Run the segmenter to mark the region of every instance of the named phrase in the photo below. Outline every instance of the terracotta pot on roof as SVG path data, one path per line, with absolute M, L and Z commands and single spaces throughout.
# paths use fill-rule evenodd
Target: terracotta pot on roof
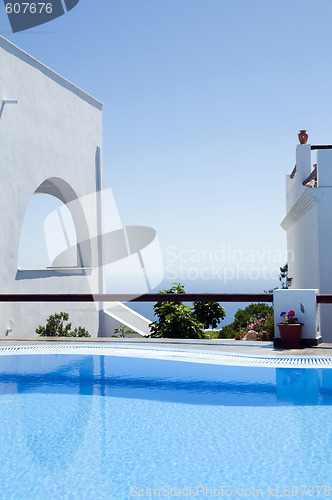
M 299 135 L 298 133 L 298 137 L 300 144 L 306 144 L 308 140 L 308 135 L 306 131 L 307 130 L 300 130 Z

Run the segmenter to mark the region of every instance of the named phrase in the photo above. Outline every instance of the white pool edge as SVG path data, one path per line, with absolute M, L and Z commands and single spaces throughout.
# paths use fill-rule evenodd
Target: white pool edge
M 207 351 L 162 347 L 142 347 L 119 345 L 121 346 L 80 345 L 63 344 L 59 345 L 31 345 L 9 346 L 0 347 L 0 355 L 47 354 L 69 354 L 92 355 L 102 355 L 132 357 L 141 357 L 157 359 L 169 359 L 187 362 L 251 366 L 286 367 L 291 367 L 312 368 L 317 367 L 332 368 L 332 357 L 298 356 L 258 355 L 218 351 Z

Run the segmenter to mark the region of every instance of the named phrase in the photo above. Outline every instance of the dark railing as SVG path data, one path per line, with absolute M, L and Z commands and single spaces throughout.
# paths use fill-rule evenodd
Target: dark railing
M 291 174 L 290 173 L 290 178 L 293 179 L 296 173 L 296 165 L 295 165 Z
M 312 180 L 317 181 L 317 169 L 314 169 L 307 178 L 303 181 L 303 185 L 306 186 L 306 184 Z
M 133 294 L 0 294 L 0 302 L 208 302 L 212 301 L 217 302 L 273 302 L 273 293 L 263 293 L 259 294 L 249 293 L 202 293 L 164 293 L 149 293 L 138 296 Z M 332 294 L 317 294 L 317 303 L 332 303 Z
M 332 302 L 332 294 L 317 294 L 317 303 L 326 304 L 331 304 Z
M 0 302 L 197 302 L 265 302 L 273 302 L 273 293 L 252 294 L 250 293 L 245 294 L 229 293 L 222 294 L 218 293 L 149 293 L 144 295 L 132 294 L 0 294 Z

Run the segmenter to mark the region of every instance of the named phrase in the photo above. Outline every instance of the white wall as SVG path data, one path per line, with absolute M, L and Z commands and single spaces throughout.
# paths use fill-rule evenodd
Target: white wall
M 314 206 L 309 210 L 293 225 L 288 229 L 287 234 L 288 249 L 292 250 L 288 253 L 289 277 L 293 277 L 292 287 L 297 289 L 308 288 L 319 288 L 319 270 L 318 247 L 317 209 L 317 206 Z
M 287 244 L 289 256 L 289 276 L 293 278 L 292 288 L 318 289 L 320 293 L 332 294 L 332 150 L 320 150 L 317 155 L 317 168 L 318 188 L 307 188 L 302 185 L 303 180 L 309 175 L 308 171 L 311 164 L 311 145 L 299 145 L 297 149 L 297 173 L 293 179 L 288 176 L 286 180 L 287 214 L 281 225 L 287 232 Z M 323 341 L 332 343 L 332 305 L 324 305 L 320 306 L 320 327 Z
M 2 193 L 0 200 L 1 213 L 0 226 L 2 241 L 0 256 L 0 293 L 84 293 L 100 291 L 97 268 L 80 272 L 67 270 L 66 274 L 50 270 L 41 270 L 37 272 L 18 271 L 18 252 L 21 226 L 26 208 L 36 189 L 48 179 L 54 179 L 50 192 L 56 193 L 56 187 L 60 186 L 61 197 L 70 199 L 74 192 L 78 199 L 95 191 L 98 183 L 98 146 L 102 146 L 102 104 L 55 73 L 4 39 L 0 36 L 0 108 L 3 99 L 16 99 L 18 104 L 3 104 L 0 120 L 0 169 Z M 12 336 L 32 336 L 37 325 L 44 324 L 47 316 L 55 311 L 67 310 L 74 325 L 85 326 L 93 336 L 98 333 L 98 312 L 94 304 L 74 305 L 14 303 L 0 305 L 0 336 L 4 336 L 8 327 L 13 329 Z M 77 224 L 87 236 L 96 232 L 97 222 L 97 199 L 87 207 L 79 207 L 79 213 L 73 214 Z M 48 187 L 44 186 L 41 192 L 47 192 Z

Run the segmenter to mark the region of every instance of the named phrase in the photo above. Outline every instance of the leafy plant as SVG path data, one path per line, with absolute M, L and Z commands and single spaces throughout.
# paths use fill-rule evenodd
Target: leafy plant
M 120 336 L 124 338 L 126 334 L 135 334 L 137 333 L 133 331 L 129 329 L 128 328 L 125 332 L 125 325 L 123 325 L 119 328 L 116 328 L 114 331 L 115 334 L 120 334 Z M 117 336 L 119 335 L 114 335 Z
M 270 314 L 265 317 L 260 319 L 254 318 L 250 318 L 250 321 L 247 326 L 246 333 L 253 331 L 257 334 L 257 340 L 273 340 L 274 336 L 274 324 L 273 315 Z
M 64 326 L 64 322 L 69 320 L 69 314 L 64 312 L 56 313 L 54 315 L 50 315 L 48 319 L 45 327 L 40 325 L 35 332 L 41 336 L 66 336 L 70 333 L 71 327 L 71 322 Z
M 255 318 L 260 319 L 272 314 L 272 316 L 274 311 L 273 307 L 263 303 L 255 303 L 248 306 L 244 310 L 240 309 L 236 312 L 234 316 L 234 320 L 233 324 L 235 329 L 239 331 L 246 328 L 249 322 L 250 322 L 250 318 Z
M 234 339 L 234 338 L 238 333 L 233 324 L 232 322 L 231 324 L 223 326 L 219 332 L 218 334 L 218 338 L 225 338 Z
M 261 336 L 261 339 L 259 340 L 268 340 L 272 341 L 274 338 L 274 315 L 268 315 L 265 321 L 264 326 L 264 331 Z M 266 333 L 266 334 L 264 333 L 265 331 Z
M 76 327 L 72 333 L 74 333 L 73 337 L 90 337 L 90 335 L 88 331 L 83 327 L 79 326 L 77 329 Z
M 281 284 L 281 289 L 286 289 L 290 288 L 292 284 L 293 278 L 288 277 L 288 263 L 287 263 L 282 267 L 280 267 L 279 280 Z M 266 293 L 273 293 L 273 291 L 278 289 L 278 287 L 273 288 L 275 289 L 265 290 L 263 291 Z
M 153 307 L 157 320 L 150 324 L 151 333 L 150 337 L 161 338 L 204 338 L 205 336 L 203 330 L 204 324 L 198 320 L 191 307 L 185 305 L 181 302 L 157 302 Z M 185 293 L 184 287 L 179 283 L 173 283 L 172 289 L 164 289 L 158 292 L 162 294 L 169 293 Z
M 71 322 L 64 326 L 64 322 L 67 322 L 69 319 L 69 314 L 64 312 L 60 312 L 50 316 L 47 320 L 46 326 L 40 326 L 36 329 L 36 333 L 41 336 L 54 337 L 91 337 L 88 331 L 80 326 L 71 331 Z
M 288 275 L 288 263 L 287 263 L 282 267 L 280 267 L 279 281 L 281 282 L 282 288 L 282 289 L 286 289 L 290 288 L 293 280 L 293 278 L 289 278 Z
M 220 320 L 224 319 L 226 315 L 224 308 L 216 302 L 193 302 L 193 312 L 199 322 L 203 324 L 205 329 L 212 328 L 216 328 Z
M 263 303 L 256 303 L 248 305 L 244 310 L 240 309 L 235 313 L 233 323 L 225 326 L 221 329 L 218 338 L 231 338 L 240 339 L 250 330 L 257 331 L 259 340 L 273 340 L 274 336 L 274 308 Z

